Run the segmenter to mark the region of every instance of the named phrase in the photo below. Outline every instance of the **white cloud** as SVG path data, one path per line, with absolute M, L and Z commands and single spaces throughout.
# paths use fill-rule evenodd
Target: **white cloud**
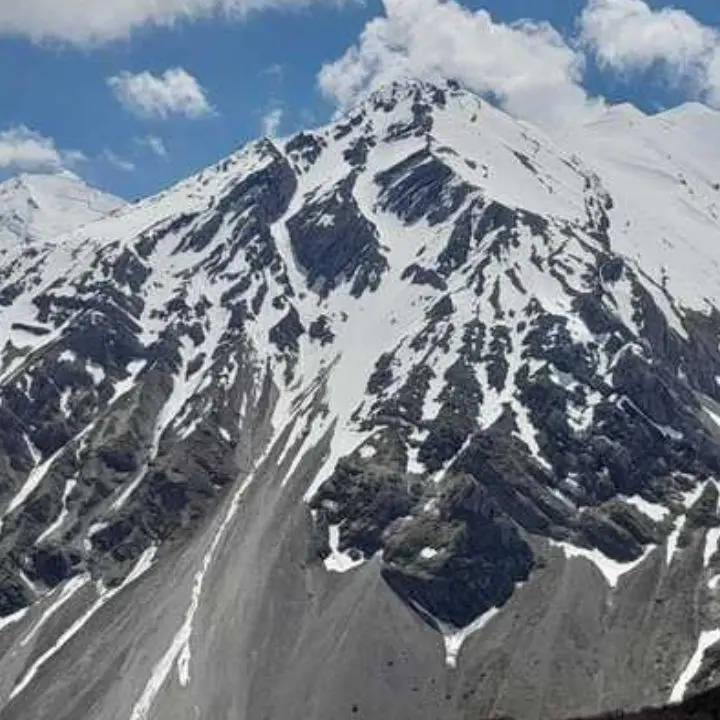
M 174 114 L 191 118 L 197 118 L 211 113 L 212 109 L 204 90 L 195 77 L 182 68 L 173 68 L 158 76 L 147 71 L 136 74 L 125 72 L 108 79 L 108 84 L 120 102 L 131 112 L 141 117 L 160 119 L 165 119 Z
M 707 67 L 707 100 L 715 107 L 720 108 L 720 45 L 714 51 Z
M 50 170 L 54 171 L 75 165 L 86 160 L 84 154 L 76 150 L 62 150 L 58 148 L 54 140 L 28 128 L 22 124 L 0 132 L 0 168 L 35 171 L 42 170 Z
M 304 7 L 316 2 L 351 2 L 355 0 L 20 0 L 16 2 L 0 0 L 0 34 L 27 36 L 35 42 L 58 41 L 84 46 L 92 46 L 130 37 L 134 31 L 144 27 L 170 27 L 180 22 L 188 22 L 203 18 L 222 16 L 232 19 L 240 19 L 252 11 Z
M 691 94 L 702 96 L 716 104 L 720 102 L 720 32 L 704 25 L 686 11 L 672 8 L 653 9 L 643 0 L 590 0 L 581 16 L 581 42 L 595 54 L 601 66 L 622 72 L 645 71 L 657 65 L 662 66 L 671 80 L 684 82 Z
M 367 24 L 357 44 L 336 61 L 323 67 L 319 75 L 320 88 L 342 107 L 352 104 L 375 87 L 406 76 L 433 79 L 452 77 L 476 92 L 494 95 L 511 113 L 540 122 L 576 121 L 595 112 L 601 102 L 591 100 L 581 84 L 585 56 L 571 48 L 549 24 L 526 21 L 509 25 L 495 22 L 485 10 L 473 12 L 453 0 L 384 0 L 385 16 L 374 19 Z
M 262 134 L 266 137 L 273 138 L 277 136 L 280 127 L 284 116 L 284 110 L 280 107 L 276 107 L 269 110 L 262 119 Z
M 135 171 L 136 167 L 135 163 L 118 155 L 113 150 L 105 149 L 102 154 L 103 159 L 114 168 L 120 171 L 129 173 Z
M 601 63 L 616 69 L 645 69 L 658 62 L 664 61 L 680 68 L 690 68 L 705 51 L 712 38 L 712 33 L 685 11 L 669 8 L 654 11 L 642 0 L 590 0 L 581 17 L 582 38 L 595 52 Z
M 164 142 L 160 137 L 149 135 L 141 138 L 137 138 L 135 142 L 140 146 L 149 150 L 158 157 L 163 158 L 167 158 L 169 154 Z

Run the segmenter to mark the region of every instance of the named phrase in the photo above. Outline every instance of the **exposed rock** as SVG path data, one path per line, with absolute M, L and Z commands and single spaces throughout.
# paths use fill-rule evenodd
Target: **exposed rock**
M 359 298 L 365 291 L 376 289 L 387 266 L 387 262 L 380 253 L 377 230 L 361 213 L 353 196 L 355 176 L 351 175 L 327 196 L 306 204 L 302 211 L 288 221 L 288 228 L 294 253 L 307 275 L 308 284 L 312 287 L 319 287 L 321 294 L 325 295 L 342 282 L 353 280 L 351 295 Z

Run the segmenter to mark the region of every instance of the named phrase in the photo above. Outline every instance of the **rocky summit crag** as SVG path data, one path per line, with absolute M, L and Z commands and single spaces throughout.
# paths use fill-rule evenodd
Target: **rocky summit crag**
M 125 206 L 81 187 L 29 196 L 25 180 L 0 189 L 0 720 L 337 720 L 341 718 L 455 720 L 506 715 L 522 720 L 579 715 L 660 704 L 720 684 L 720 141 L 720 114 L 692 104 L 651 118 L 627 107 L 610 108 L 598 121 L 553 138 L 457 87 L 406 83 L 389 86 L 328 127 L 281 140 L 262 140 L 156 197 Z

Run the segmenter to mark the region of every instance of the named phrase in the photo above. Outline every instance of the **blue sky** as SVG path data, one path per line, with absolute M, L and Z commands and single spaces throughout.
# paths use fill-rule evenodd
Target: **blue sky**
M 497 94 L 510 111 L 534 121 L 548 121 L 532 88 L 540 87 L 553 106 L 569 108 L 562 117 L 574 117 L 597 95 L 611 102 L 629 101 L 650 112 L 690 99 L 720 106 L 720 5 L 714 0 L 683 0 L 674 4 L 641 0 L 377 0 L 314 0 L 298 8 L 293 0 L 195 0 L 199 11 L 183 18 L 179 0 L 161 0 L 167 14 L 153 18 L 149 0 L 102 0 L 108 6 L 116 5 L 127 24 L 115 26 L 113 16 L 90 18 L 84 29 L 83 0 L 0 0 L 0 177 L 49 165 L 67 165 L 92 183 L 128 198 L 148 194 L 222 157 L 265 130 L 282 134 L 326 121 L 338 107 L 351 102 L 401 68 L 404 74 L 441 74 L 445 68 L 473 89 Z M 161 88 L 172 69 L 183 69 L 176 92 L 185 81 L 195 83 L 184 100 Z M 535 20 L 534 30 L 510 31 L 500 51 L 491 42 L 518 19 Z M 432 22 L 444 28 L 444 40 L 433 47 Z M 560 34 L 549 38 L 547 28 L 537 35 L 539 22 L 549 22 Z M 155 89 L 153 104 L 140 106 L 142 92 Z M 228 17 L 221 9 L 245 9 L 255 7 L 251 13 Z M 342 66 L 331 66 L 354 45 L 355 51 Z M 360 42 L 361 35 L 369 22 L 371 41 Z M 493 25 L 481 18 L 489 11 Z M 320 76 L 321 67 L 330 65 L 330 71 Z M 546 76 L 555 80 L 544 90 Z M 47 18 L 49 6 L 57 17 Z

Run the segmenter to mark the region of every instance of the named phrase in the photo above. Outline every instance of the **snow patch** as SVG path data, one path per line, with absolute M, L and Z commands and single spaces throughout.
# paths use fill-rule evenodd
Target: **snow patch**
M 65 388 L 62 393 L 60 400 L 60 409 L 64 417 L 69 419 L 71 416 L 71 412 L 69 403 L 72 395 L 72 388 Z
M 329 544 L 331 552 L 329 556 L 324 560 L 324 564 L 327 571 L 337 573 L 346 573 L 356 568 L 365 562 L 365 558 L 361 555 L 357 558 L 352 557 L 349 553 L 339 550 L 340 536 L 340 524 L 329 526 Z
M 677 550 L 679 537 L 684 527 L 686 520 L 686 515 L 682 515 L 675 519 L 674 528 L 667 539 L 666 550 L 666 563 L 668 567 L 670 566 Z
M 360 448 L 359 452 L 361 459 L 370 459 L 376 456 L 377 452 L 375 447 L 366 444 Z
M 92 378 L 95 385 L 99 385 L 106 379 L 106 374 L 104 368 L 99 365 L 95 365 L 94 363 L 88 362 L 86 366 L 86 369 L 88 373 Z
M 682 494 L 682 502 L 686 509 L 692 508 L 700 498 L 708 486 L 710 484 L 716 482 L 713 480 L 708 480 L 703 483 L 698 485 L 693 489 Z
M 409 447 L 407 453 L 408 456 L 406 473 L 410 474 L 419 475 L 425 474 L 426 470 L 424 464 L 420 462 L 419 457 L 420 447 Z
M 127 371 L 130 375 L 125 379 L 115 383 L 113 397 L 109 404 L 111 405 L 126 395 L 136 386 L 137 378 L 140 372 L 146 365 L 146 360 L 141 360 L 137 361 L 133 361 L 127 365 Z
M 38 588 L 35 583 L 33 583 L 23 570 L 19 570 L 18 573 L 19 577 L 26 586 L 36 597 L 40 594 Z
M 24 503 L 29 497 L 40 485 L 56 459 L 61 455 L 65 448 L 64 445 L 45 461 L 35 467 L 28 476 L 24 484 L 11 501 L 2 517 L 8 516 Z
M 707 415 L 708 415 L 718 428 L 720 428 L 720 415 L 719 415 L 710 409 L 705 405 L 704 409 Z
M 86 538 L 84 541 L 85 548 L 89 553 L 92 549 L 92 538 L 97 534 L 107 528 L 109 523 L 104 521 L 102 522 L 97 522 L 92 524 L 88 529 Z
M 74 363 L 77 359 L 77 355 L 73 351 L 69 350 L 64 350 L 58 357 L 59 362 Z
M 128 575 L 123 582 L 122 587 L 124 587 L 134 582 L 151 569 L 155 557 L 157 553 L 158 547 L 154 545 L 146 549 L 142 554 Z
M 445 649 L 445 661 L 448 668 L 457 669 L 459 655 L 464 644 L 470 637 L 484 629 L 490 622 L 494 618 L 500 613 L 500 609 L 496 608 L 492 608 L 463 629 L 457 629 L 443 624 L 439 624 L 443 637 Z
M 474 438 L 472 433 L 465 441 L 459 450 L 453 458 L 446 462 L 444 466 L 436 474 L 433 479 L 433 481 L 436 485 L 440 485 L 444 480 L 451 467 L 455 462 L 470 446 Z
M 656 522 L 662 522 L 670 513 L 669 509 L 661 505 L 650 502 L 638 495 L 630 496 L 621 496 L 620 499 L 631 505 L 644 514 Z
M 705 631 L 701 633 L 696 650 L 674 686 L 670 696 L 670 703 L 679 703 L 684 699 L 688 686 L 701 668 L 706 650 L 720 641 L 720 629 L 717 630 Z
M 595 565 L 601 573 L 611 589 L 616 589 L 620 579 L 643 563 L 657 546 L 652 545 L 648 546 L 643 554 L 636 560 L 624 563 L 611 559 L 599 550 L 581 548 L 566 542 L 559 542 L 551 540 L 550 545 L 562 549 L 568 559 L 581 558 L 589 561 Z
M 67 507 L 67 502 L 70 495 L 77 485 L 77 480 L 71 479 L 66 483 L 62 499 L 62 506 L 61 511 L 56 520 L 50 525 L 46 529 L 36 540 L 36 544 L 41 544 L 46 538 L 50 537 L 60 530 L 69 514 Z
M 553 495 L 567 506 L 573 509 L 577 509 L 577 507 L 573 500 L 571 499 L 560 490 L 556 488 L 549 489 Z
M 29 608 L 23 608 L 15 613 L 8 616 L 2 617 L 0 619 L 0 631 L 7 627 L 20 621 L 26 616 L 29 611 Z
M 708 567 L 711 559 L 718 549 L 718 541 L 720 541 L 720 528 L 712 528 L 707 532 L 704 553 L 704 567 Z

